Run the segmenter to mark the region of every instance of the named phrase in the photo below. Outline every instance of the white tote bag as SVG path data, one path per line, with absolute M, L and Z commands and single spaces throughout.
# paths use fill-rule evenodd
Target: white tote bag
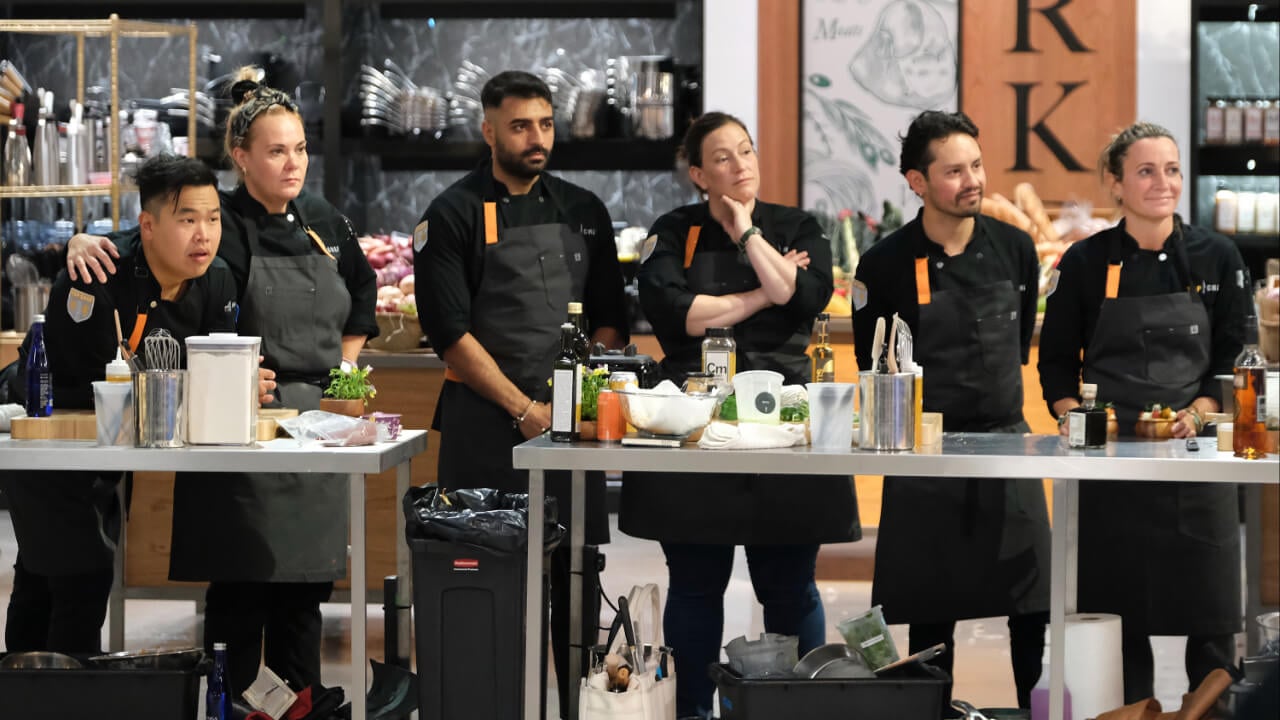
M 676 720 L 676 683 L 670 650 L 661 645 L 661 607 L 656 584 L 633 587 L 628 597 L 619 599 L 619 611 L 611 628 L 607 642 L 607 651 L 623 657 L 631 668 L 631 676 L 626 692 L 613 692 L 607 689 L 607 673 L 601 668 L 589 668 L 587 677 L 582 680 L 579 704 L 579 720 Z

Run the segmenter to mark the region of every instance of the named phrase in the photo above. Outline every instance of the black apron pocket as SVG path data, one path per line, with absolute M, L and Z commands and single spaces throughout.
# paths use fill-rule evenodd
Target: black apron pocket
M 1194 350 L 1197 344 L 1195 336 L 1203 330 L 1197 325 L 1184 325 L 1164 328 L 1144 328 L 1142 332 L 1146 376 L 1151 382 L 1162 385 L 1183 386 L 1198 379 L 1195 375 L 1188 376 L 1200 363 L 1188 363 L 1188 353 L 1192 355 L 1192 360 L 1198 359 Z
M 572 295 L 571 279 L 565 256 L 561 253 L 543 252 L 538 255 L 538 260 L 546 302 L 552 310 L 563 311 L 567 308 L 567 304 L 573 300 Z
M 1019 330 L 1016 311 L 977 318 L 976 325 L 979 345 L 981 349 L 983 366 L 989 376 L 1008 379 L 1013 373 L 1019 372 L 1018 363 L 1020 352 L 1016 349 L 1020 346 Z M 1016 350 L 1010 352 L 1011 347 Z

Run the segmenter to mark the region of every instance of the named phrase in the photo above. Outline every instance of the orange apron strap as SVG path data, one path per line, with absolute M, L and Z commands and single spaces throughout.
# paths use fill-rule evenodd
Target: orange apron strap
M 931 304 L 931 294 L 928 271 L 928 258 L 921 257 L 915 259 L 915 276 L 918 305 L 922 306 Z
M 689 228 L 686 239 L 685 254 L 683 268 L 688 269 L 691 265 L 700 233 L 700 226 L 694 225 Z
M 446 367 L 445 372 L 445 379 L 457 382 L 463 382 L 462 378 L 450 367 Z
M 135 324 L 129 338 L 129 347 L 132 352 L 136 353 L 141 341 L 145 327 L 147 317 L 147 313 L 138 313 L 135 320 Z
M 498 240 L 497 215 L 496 203 L 492 202 L 484 202 L 484 209 L 485 244 L 488 245 L 496 244 Z
M 313 229 L 307 227 L 306 233 L 323 253 L 332 260 L 337 261 L 327 248 L 327 247 L 318 235 Z
M 1105 299 L 1114 299 L 1118 297 L 1118 293 L 1120 278 L 1120 273 L 1122 264 L 1109 264 L 1108 266 L 1105 293 Z

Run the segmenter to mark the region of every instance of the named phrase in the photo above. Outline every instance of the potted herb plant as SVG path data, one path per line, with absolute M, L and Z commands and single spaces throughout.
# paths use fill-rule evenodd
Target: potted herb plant
M 330 383 L 320 403 L 321 410 L 354 417 L 362 416 L 368 400 L 376 396 L 376 388 L 367 380 L 372 368 L 367 365 L 361 368 L 344 361 L 341 366 L 330 370 Z

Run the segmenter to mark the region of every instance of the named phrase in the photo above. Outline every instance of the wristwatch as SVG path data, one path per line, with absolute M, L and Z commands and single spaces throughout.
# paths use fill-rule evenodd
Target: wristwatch
M 745 255 L 747 242 L 750 237 L 754 235 L 762 235 L 762 230 L 758 227 L 753 225 L 744 232 L 737 243 L 739 252 Z

